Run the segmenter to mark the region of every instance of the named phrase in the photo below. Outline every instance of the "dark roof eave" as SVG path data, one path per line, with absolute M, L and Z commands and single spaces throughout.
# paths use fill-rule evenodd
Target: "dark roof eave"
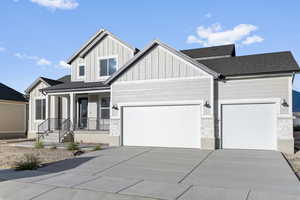
M 273 75 L 282 74 L 298 73 L 300 73 L 300 69 L 298 70 L 292 70 L 282 71 L 266 72 L 249 73 L 239 74 L 228 74 L 224 76 L 227 77 L 232 77 L 247 76 L 263 75 L 268 75 L 275 74 Z
M 69 89 L 71 88 L 65 89 L 50 89 L 44 88 L 46 89 L 41 89 L 42 92 L 49 93 L 64 92 L 70 92 L 81 91 L 85 91 L 89 92 L 87 91 L 102 90 L 110 90 L 110 87 L 92 87 L 88 88 L 73 88 Z

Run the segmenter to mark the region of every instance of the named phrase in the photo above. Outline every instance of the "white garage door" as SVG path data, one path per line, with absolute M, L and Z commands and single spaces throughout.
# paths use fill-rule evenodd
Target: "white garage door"
M 222 105 L 222 144 L 223 148 L 244 149 L 253 149 L 276 150 L 276 146 L 275 119 L 275 104 L 236 104 L 232 105 Z
M 200 148 L 200 105 L 185 105 L 183 106 L 154 106 L 124 107 L 123 112 L 123 144 L 130 146 L 147 146 L 170 147 L 195 148 Z

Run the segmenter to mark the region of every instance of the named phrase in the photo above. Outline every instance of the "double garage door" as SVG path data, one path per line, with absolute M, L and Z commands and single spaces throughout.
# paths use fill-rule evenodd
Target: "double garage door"
M 123 145 L 134 146 L 147 146 L 170 147 L 195 148 L 201 148 L 201 109 L 200 105 L 171 105 L 167 106 L 147 106 L 123 107 Z M 275 104 L 230 104 L 228 105 L 222 105 L 221 112 L 222 116 L 221 127 L 222 148 L 239 149 L 276 149 L 275 118 Z

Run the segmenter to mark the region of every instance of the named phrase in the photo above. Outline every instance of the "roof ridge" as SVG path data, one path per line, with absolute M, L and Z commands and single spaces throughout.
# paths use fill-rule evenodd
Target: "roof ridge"
M 222 47 L 231 46 L 235 46 L 235 45 L 233 42 L 232 44 L 222 45 L 213 46 L 207 47 L 194 48 L 188 49 L 181 49 L 177 51 L 182 51 L 197 50 L 202 49 L 215 48 Z

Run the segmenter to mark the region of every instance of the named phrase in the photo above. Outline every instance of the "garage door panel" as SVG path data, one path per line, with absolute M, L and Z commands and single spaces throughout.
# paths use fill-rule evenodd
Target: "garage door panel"
M 200 118 L 201 114 L 199 105 L 185 105 L 183 106 L 154 106 L 124 107 L 123 112 L 123 144 L 131 146 L 149 146 L 172 147 L 195 148 L 200 148 Z
M 276 149 L 275 118 L 275 104 L 233 104 L 229 105 L 222 105 L 222 140 L 223 148 L 253 149 L 265 149 L 274 150 Z

